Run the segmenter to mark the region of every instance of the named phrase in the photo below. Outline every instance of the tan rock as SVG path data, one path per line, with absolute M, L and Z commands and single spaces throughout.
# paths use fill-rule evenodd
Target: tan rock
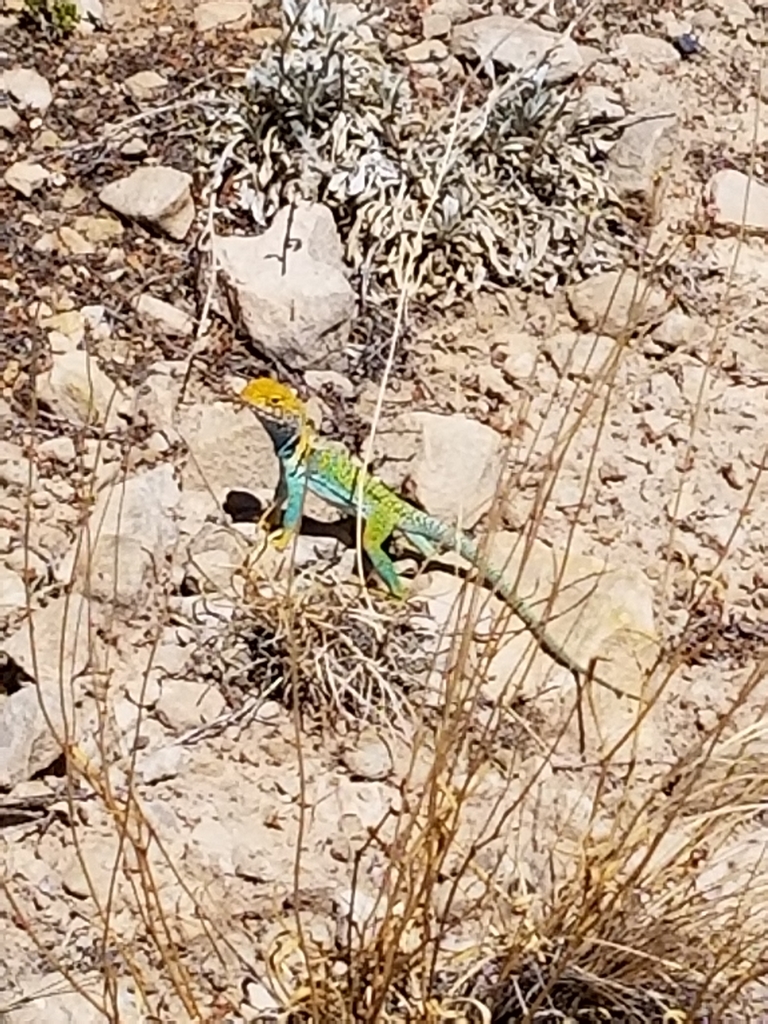
M 153 70 L 145 70 L 136 73 L 125 80 L 123 84 L 130 96 L 136 101 L 145 101 L 153 99 L 167 87 L 168 81 L 165 77 Z
M 632 335 L 639 328 L 659 321 L 670 304 L 670 300 L 659 287 L 639 277 L 635 271 L 625 270 L 600 273 L 571 286 L 568 290 L 568 298 L 574 314 L 583 327 L 616 338 Z
M 4 180 L 7 185 L 26 198 L 30 198 L 33 192 L 42 187 L 51 175 L 42 165 L 25 161 L 19 161 L 10 165 L 4 173 Z
M 53 98 L 51 88 L 47 80 L 35 70 L 30 68 L 14 67 L 0 74 L 0 91 L 6 91 L 12 95 L 22 107 L 32 109 L 44 114 L 48 110 Z
M 710 214 L 715 225 L 738 230 L 743 226 L 748 231 L 763 233 L 768 231 L 768 186 L 742 172 L 732 169 L 725 169 L 716 173 L 710 180 L 707 187 Z
M 252 20 L 252 6 L 249 0 L 206 0 L 195 7 L 194 18 L 195 29 L 199 32 L 207 32 L 223 26 L 237 29 L 246 28 Z
M 0 704 L 0 734 L 6 739 L 0 745 L 0 786 L 8 786 L 50 765 L 61 752 L 61 742 L 76 740 L 84 718 L 74 716 L 74 709 L 82 695 L 81 675 L 90 662 L 97 663 L 98 642 L 93 630 L 88 602 L 78 594 L 52 600 L 44 609 L 36 610 L 14 634 L 0 644 L 0 649 L 16 665 L 35 681 L 35 686 L 27 685 Z
M 50 369 L 38 378 L 37 389 L 39 398 L 66 419 L 82 425 L 97 424 L 110 426 L 119 422 L 119 413 L 124 410 L 127 400 L 126 390 L 109 378 L 100 368 L 96 360 L 83 350 L 74 350 L 53 357 Z
M 62 225 L 58 231 L 59 240 L 64 251 L 78 255 L 86 255 L 93 254 L 96 250 L 94 244 L 87 239 L 74 229 L 66 225 Z
M 216 687 L 206 683 L 177 679 L 166 679 L 161 684 L 160 696 L 155 709 L 158 716 L 167 726 L 175 731 L 183 731 L 211 722 L 222 714 L 226 706 L 224 699 Z
M 651 209 L 660 174 L 670 166 L 677 140 L 677 118 L 673 113 L 647 117 L 627 127 L 611 150 L 608 159 L 609 178 L 617 193 L 625 199 L 640 200 L 644 213 Z
M 473 526 L 490 507 L 496 494 L 502 470 L 502 439 L 492 428 L 460 414 L 448 416 L 422 412 L 413 414 L 413 419 L 421 433 L 418 453 L 411 468 L 411 475 L 419 502 L 434 515 L 451 523 L 459 523 L 465 528 Z
M 239 409 L 230 404 L 213 403 L 186 406 L 179 419 L 179 433 L 190 454 L 183 475 L 184 489 L 204 491 L 219 508 L 229 490 L 246 488 L 257 491 L 262 487 L 267 494 L 274 494 L 278 478 L 277 462 L 272 444 L 266 432 L 247 408 Z M 227 453 L 226 459 L 222 459 L 222 451 Z
M 191 315 L 183 310 L 148 293 L 143 293 L 134 300 L 134 307 L 138 313 L 160 326 L 167 335 L 191 336 L 195 329 L 195 320 Z
M 191 177 L 187 174 L 170 167 L 158 165 L 139 168 L 130 175 L 104 186 L 99 194 L 100 201 L 123 216 L 139 221 L 160 230 L 175 240 L 184 239 L 193 221 L 195 211 L 190 189 Z
M 624 55 L 637 64 L 646 66 L 658 71 L 671 71 L 681 62 L 681 56 L 672 44 L 664 39 L 639 33 L 628 33 L 620 36 L 618 51 L 620 55 Z
M 276 359 L 300 369 L 346 369 L 350 323 L 356 307 L 354 292 L 347 278 L 342 246 L 331 211 L 320 204 L 300 204 L 293 213 L 286 207 L 279 212 L 269 229 L 259 236 L 218 236 L 215 240 L 215 250 L 221 279 L 225 282 L 223 298 L 229 307 L 231 317 L 243 327 L 256 345 Z M 285 245 L 289 231 L 292 244 Z
M 451 46 L 453 53 L 470 54 L 484 63 L 489 60 L 520 71 L 530 70 L 546 57 L 549 67 L 547 78 L 551 81 L 560 81 L 573 76 L 583 67 L 584 61 L 577 44 L 569 37 L 547 31 L 526 20 L 502 14 L 497 14 L 472 20 L 456 26 L 453 31 Z
M 73 581 L 78 590 L 111 605 L 134 606 L 145 597 L 149 583 L 158 573 L 179 536 L 174 514 L 180 496 L 171 465 L 165 464 L 102 490 L 85 525 L 81 544 L 73 551 L 61 569 L 62 578 Z

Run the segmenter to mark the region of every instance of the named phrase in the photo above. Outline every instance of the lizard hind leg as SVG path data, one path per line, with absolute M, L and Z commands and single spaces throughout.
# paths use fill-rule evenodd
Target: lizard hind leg
M 365 521 L 362 538 L 362 545 L 375 571 L 392 595 L 398 598 L 405 598 L 405 587 L 395 568 L 392 560 L 383 549 L 382 545 L 393 532 L 394 524 L 390 523 L 389 517 L 378 516 L 375 514 Z

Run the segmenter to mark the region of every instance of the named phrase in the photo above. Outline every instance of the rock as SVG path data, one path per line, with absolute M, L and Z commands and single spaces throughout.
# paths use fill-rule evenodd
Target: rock
M 436 15 L 442 15 L 449 18 L 452 23 L 466 21 L 471 17 L 472 11 L 470 0 L 437 0 L 429 6 L 429 13 Z
M 237 29 L 246 28 L 252 20 L 252 5 L 249 0 L 206 0 L 195 7 L 194 18 L 195 29 L 199 32 L 207 32 L 224 25 Z
M 345 750 L 342 756 L 342 761 L 349 771 L 352 777 L 366 781 L 380 781 L 389 777 L 393 770 L 393 761 L 391 752 L 388 746 L 381 737 L 371 732 L 364 732 L 358 737 L 354 747 Z
M 667 40 L 644 35 L 640 33 L 628 33 L 621 36 L 619 40 L 618 51 L 619 56 L 625 56 L 635 63 L 652 68 L 657 71 L 671 71 L 680 63 L 681 57 L 676 48 Z
M 5 566 L 0 565 L 0 615 L 5 615 L 9 612 L 25 607 L 27 602 L 25 585 L 20 575 Z
M 732 28 L 738 28 L 752 21 L 755 17 L 755 13 L 750 5 L 744 0 L 712 0 L 712 6 L 719 8 L 723 13 L 724 17 Z
M 62 139 L 54 132 L 50 129 L 43 129 L 36 137 L 31 147 L 34 152 L 52 151 L 61 147 L 62 143 Z
M 541 541 L 525 542 L 519 535 L 499 533 L 489 540 L 488 563 L 503 568 L 505 577 L 517 581 L 517 591 L 537 616 L 545 617 L 553 588 L 560 585 L 547 624 L 547 631 L 583 666 L 593 657 L 599 658 L 596 673 L 629 696 L 621 697 L 597 683 L 590 684 L 589 697 L 584 700 L 587 748 L 592 756 L 603 756 L 619 738 L 634 743 L 639 705 L 635 699 L 642 691 L 645 671 L 659 652 L 653 617 L 653 588 L 649 580 L 634 566 L 607 567 L 603 559 L 569 552 L 562 581 L 560 575 L 562 557 Z M 499 599 L 482 597 L 482 616 L 473 615 L 473 631 L 481 645 L 484 696 L 493 704 L 532 698 L 554 736 L 567 725 L 576 747 L 573 705 L 575 682 L 571 674 L 546 655 L 531 634 Z M 444 573 L 429 573 L 428 591 L 419 593 L 435 610 L 438 621 L 447 620 L 444 635 L 449 639 L 461 626 L 456 605 L 462 581 Z M 487 663 L 482 648 L 492 637 L 495 652 Z M 643 724 L 650 736 L 658 726 L 650 717 Z M 441 609 L 448 606 L 449 616 Z
M 113 381 L 100 369 L 96 360 L 84 350 L 75 350 L 53 356 L 50 369 L 39 377 L 37 383 L 38 398 L 59 415 L 72 422 L 82 425 L 97 425 L 112 429 L 121 422 L 120 414 L 128 411 L 129 399 L 124 388 Z
M 191 336 L 195 329 L 195 320 L 193 316 L 171 304 L 147 293 L 142 293 L 133 302 L 134 307 L 139 314 L 153 321 L 160 326 L 165 334 L 170 335 Z
M 694 882 L 699 898 L 713 903 L 719 908 L 727 907 L 734 911 L 755 897 L 757 892 L 764 893 L 766 884 L 766 856 L 768 852 L 768 827 L 752 827 L 744 832 L 734 830 L 730 842 L 719 842 L 704 863 Z M 745 915 L 746 920 L 740 928 L 740 935 L 743 927 L 757 939 L 762 915 L 758 912 Z M 722 755 L 726 764 L 732 764 L 732 756 L 726 748 Z M 759 764 L 759 758 L 765 756 L 763 751 L 753 760 Z M 687 850 L 679 857 L 682 863 Z M 759 905 L 765 906 L 763 896 Z
M 19 999 L 17 1007 L 4 1015 L 8 1024 L 39 1024 L 40 1019 L 49 1024 L 102 1024 L 104 1016 L 98 1006 L 100 995 L 96 985 L 87 985 L 80 991 L 62 991 L 63 985 L 60 974 L 51 973 L 43 976 L 36 974 L 23 988 L 23 997 Z M 120 1006 L 120 1018 L 127 1024 L 138 1024 L 139 1015 L 124 1015 Z M 78 986 L 83 983 L 78 979 Z
M 120 238 L 124 232 L 123 226 L 117 218 L 106 216 L 96 216 L 84 215 L 76 217 L 74 226 L 77 231 L 82 234 L 91 242 L 97 244 L 108 242 Z
M 506 357 L 502 366 L 502 373 L 511 380 L 528 380 L 534 375 L 538 359 L 538 353 L 532 347 L 512 353 Z
M 154 99 L 158 94 L 167 87 L 168 81 L 164 76 L 152 70 L 146 70 L 135 73 L 125 80 L 123 84 L 126 90 L 135 101 L 146 101 Z
M 370 927 L 375 927 L 377 920 L 381 920 L 385 912 L 382 907 L 382 902 L 379 896 L 366 892 L 361 883 L 353 888 L 339 891 L 334 897 L 334 910 L 336 918 L 337 940 L 343 948 Z
M 176 427 L 176 412 L 187 364 L 180 361 L 159 361 L 151 366 L 141 385 L 137 390 L 133 410 L 133 418 L 146 423 L 156 431 L 161 431 L 169 441 L 174 443 L 180 439 Z
M 445 59 L 448 55 L 448 49 L 445 43 L 441 39 L 431 38 L 427 38 L 408 47 L 403 52 L 403 57 L 411 63 L 417 63 L 429 61 L 439 61 Z
M 57 866 L 63 888 L 70 895 L 80 899 L 96 898 L 99 906 L 104 906 L 107 901 L 116 911 L 124 905 L 126 880 L 120 866 L 122 862 L 119 845 L 120 837 L 116 835 L 101 835 L 88 831 L 73 848 L 65 849 Z
M 501 437 L 491 428 L 460 414 L 447 416 L 430 413 L 415 413 L 413 418 L 421 432 L 419 452 L 414 460 L 411 475 L 419 502 L 435 516 L 448 522 L 460 524 L 464 528 L 471 528 L 491 505 L 497 492 L 503 467 Z
M 77 309 L 70 309 L 40 319 L 40 325 L 45 329 L 59 332 L 72 341 L 75 346 L 79 346 L 85 338 L 85 317 L 82 311 Z
M 106 185 L 99 193 L 99 198 L 102 203 L 123 216 L 138 221 L 179 241 L 184 239 L 194 219 L 195 211 L 190 189 L 191 176 L 174 168 L 159 165 L 138 168 L 128 176 Z
M 69 210 L 74 209 L 83 204 L 87 197 L 87 193 L 79 185 L 72 185 L 61 193 L 59 204 L 62 210 Z
M 33 462 L 24 453 L 20 446 L 8 441 L 0 441 L 0 484 L 9 487 L 35 488 L 38 482 L 37 471 Z
M 146 648 L 136 646 L 124 652 L 120 658 L 111 662 L 110 690 L 115 698 L 115 713 L 122 723 L 129 723 L 128 727 L 133 728 L 136 723 L 137 709 L 153 708 L 160 696 L 160 684 L 166 673 L 165 667 L 157 664 L 157 654 L 162 649 L 158 647 L 152 655 Z
M 704 333 L 705 327 L 680 309 L 673 309 L 663 320 L 659 326 L 653 331 L 652 336 L 653 341 L 664 348 L 673 349 L 693 343 L 698 331 Z
M 654 117 L 648 117 L 626 128 L 617 142 L 610 151 L 608 159 L 609 180 L 621 198 L 640 201 L 642 214 L 652 210 L 659 174 L 669 166 L 677 141 L 677 117 L 673 114 L 664 114 Z
M 25 161 L 19 161 L 10 165 L 4 173 L 4 180 L 7 185 L 26 198 L 30 198 L 33 192 L 44 184 L 51 175 L 42 165 Z
M 31 583 L 47 578 L 49 571 L 48 563 L 35 551 L 18 546 L 6 558 L 6 567 L 20 575 L 24 579 Z M 37 496 L 33 494 L 33 504 Z M 66 496 L 71 499 L 71 494 Z
M 62 251 L 78 255 L 89 255 L 95 253 L 96 249 L 95 245 L 89 241 L 72 228 L 66 225 L 62 225 L 58 230 L 58 235 L 61 245 Z
M 714 225 L 739 230 L 743 226 L 748 232 L 768 232 L 768 186 L 737 170 L 725 169 L 714 174 L 707 185 L 708 199 L 708 210 Z
M 145 784 L 153 784 L 175 778 L 182 773 L 189 760 L 189 753 L 184 747 L 177 745 L 160 747 L 156 750 L 148 752 L 141 751 L 138 756 L 136 766 L 137 774 Z
M 610 372 L 610 360 L 616 349 L 616 343 L 614 339 L 604 335 L 580 334 L 573 332 L 563 332 L 545 341 L 544 348 L 554 364 L 559 374 L 574 378 L 580 378 L 590 381 Z
M 725 272 L 733 274 L 734 280 L 738 283 L 740 292 L 744 294 L 744 289 L 752 287 L 768 287 L 768 252 L 762 238 L 758 237 L 748 240 L 738 237 L 738 232 L 733 231 L 730 237 L 717 237 L 713 239 L 706 263 L 708 269 L 721 273 Z
M 290 208 L 282 208 L 269 229 L 258 237 L 233 236 L 215 239 L 215 251 L 225 295 L 233 319 L 244 327 L 253 341 L 270 357 L 298 369 L 344 369 L 351 318 L 355 311 L 354 293 L 345 274 L 342 246 L 330 211 L 319 204 L 298 205 L 291 218 Z
M 355 388 L 351 380 L 345 375 L 332 371 L 319 371 L 307 370 L 304 375 L 304 380 L 310 392 L 318 392 L 327 387 L 337 394 L 346 398 L 351 399 L 355 397 Z
M 430 12 L 432 13 L 425 13 L 422 17 L 422 32 L 425 39 L 429 39 L 446 37 L 450 34 L 452 26 L 452 20 L 448 15 L 439 13 Z
M 182 732 L 211 722 L 218 718 L 226 709 L 226 704 L 220 692 L 210 684 L 178 679 L 166 679 L 161 684 L 161 694 L 155 709 L 158 718 L 169 728 L 175 732 Z
M 183 472 L 183 485 L 185 490 L 198 490 L 210 495 L 220 508 L 230 490 L 255 489 L 263 488 L 270 496 L 274 493 L 278 480 L 278 468 L 273 446 L 266 432 L 250 411 L 219 403 L 190 406 L 182 411 L 179 422 L 179 432 L 187 447 L 189 458 Z M 222 458 L 222 452 L 226 452 L 226 459 Z
M 588 85 L 583 90 L 579 98 L 577 106 L 577 114 L 580 122 L 591 123 L 618 120 L 625 116 L 626 112 L 617 95 L 603 86 L 597 85 Z
M 102 304 L 83 305 L 80 310 L 83 320 L 88 326 L 92 332 L 97 333 L 108 327 L 107 308 Z
M 171 465 L 164 464 L 102 491 L 84 528 L 87 534 L 79 548 L 73 552 L 61 573 L 65 579 L 71 574 L 78 589 L 93 598 L 112 604 L 131 606 L 145 597 L 148 581 L 158 573 L 178 536 L 178 530 L 173 514 L 180 496 Z
M 75 4 L 80 18 L 80 22 L 79 26 L 80 30 L 86 32 L 90 30 L 94 27 L 98 27 L 104 25 L 104 10 L 101 0 L 75 0 Z
M 237 597 L 237 591 L 232 595 L 236 581 L 233 576 L 246 560 L 251 546 L 238 532 L 230 527 L 220 527 L 214 524 L 206 524 L 189 545 L 187 577 L 196 579 L 201 593 L 213 592 Z
M 258 1019 L 278 1019 L 279 1013 L 284 1006 L 260 980 L 250 980 L 243 987 L 244 995 L 248 1006 L 257 1012 Z
M 120 146 L 120 154 L 130 159 L 136 159 L 143 158 L 148 152 L 149 147 L 147 141 L 143 136 L 136 134 L 130 138 Z
M 584 61 L 577 44 L 569 37 L 565 38 L 560 34 L 547 31 L 525 20 L 502 14 L 496 14 L 463 23 L 454 28 L 451 43 L 452 52 L 478 58 L 484 64 L 489 61 L 523 72 L 534 68 L 545 59 L 548 65 L 547 82 L 559 82 L 572 77 L 582 69 Z
M 0 788 L 8 789 L 49 766 L 61 752 L 61 748 L 47 726 L 34 686 L 29 685 L 6 697 L 0 697 L 0 726 L 2 738 L 0 742 Z M 60 724 L 61 717 L 59 713 L 58 720 Z
M 11 135 L 15 133 L 21 123 L 21 119 L 17 113 L 10 107 L 0 107 L 0 130 Z
M 668 298 L 659 287 L 641 278 L 633 270 L 602 272 L 569 287 L 567 293 L 573 313 L 582 326 L 589 330 L 594 330 L 613 338 L 619 338 L 632 334 L 639 328 L 660 320 L 669 304 Z
M 490 345 L 495 358 L 499 360 L 503 359 L 502 368 L 504 375 L 512 380 L 527 379 L 534 374 L 542 345 L 540 340 L 529 333 L 518 331 L 511 322 L 494 330 L 490 338 Z
M 286 877 L 285 871 L 290 870 L 290 851 L 285 844 L 285 836 L 278 837 L 255 815 L 255 820 L 245 821 L 236 826 L 230 836 L 222 829 L 223 836 L 218 837 L 218 844 L 229 848 L 232 867 L 238 876 L 272 884 Z M 212 851 L 215 850 L 216 836 L 203 838 L 203 845 Z
M 74 743 L 84 722 L 73 717 L 73 709 L 80 699 L 80 677 L 91 659 L 95 658 L 98 648 L 90 627 L 90 609 L 87 601 L 78 594 L 56 599 L 43 608 L 35 611 L 12 636 L 0 644 L 0 651 L 37 684 L 27 685 L 0 702 L 0 788 L 9 787 L 46 768 L 60 755 L 66 721 L 66 738 Z
M 282 31 L 279 27 L 273 26 L 264 26 L 250 30 L 248 35 L 251 42 L 255 48 L 260 48 L 275 45 L 281 37 Z
M 52 102 L 53 98 L 51 88 L 47 80 L 35 70 L 28 68 L 16 67 L 5 71 L 0 76 L 0 91 L 5 91 L 15 98 L 22 108 L 35 110 L 44 115 Z

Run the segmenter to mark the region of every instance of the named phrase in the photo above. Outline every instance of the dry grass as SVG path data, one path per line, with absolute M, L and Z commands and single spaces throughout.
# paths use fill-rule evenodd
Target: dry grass
M 537 814 L 562 777 L 559 743 L 590 696 L 579 690 L 558 734 L 545 742 L 532 717 L 524 727 L 536 738 L 536 769 L 509 749 L 507 732 L 525 676 L 511 679 L 494 713 L 484 715 L 483 689 L 491 648 L 479 662 L 470 658 L 472 638 L 486 599 L 471 587 L 462 590 L 464 629 L 452 638 L 442 683 L 443 705 L 437 714 L 410 700 L 405 686 L 418 644 L 382 659 L 375 646 L 394 625 L 335 590 L 295 587 L 289 597 L 246 604 L 242 611 L 280 637 L 279 668 L 266 695 L 294 709 L 299 773 L 306 727 L 317 714 L 331 728 L 389 715 L 397 726 L 416 720 L 411 772 L 402 781 L 402 801 L 356 850 L 351 893 L 335 947 L 315 943 L 296 910 L 296 929 L 275 937 L 267 955 L 270 981 L 285 1003 L 285 1021 L 725 1020 L 730 1009 L 747 1015 L 752 983 L 760 982 L 768 951 L 765 868 L 757 856 L 734 878 L 728 860 L 735 836 L 758 816 L 768 797 L 761 729 L 738 733 L 733 724 L 765 675 L 762 663 L 745 679 L 725 715 L 677 760 L 649 774 L 639 748 L 644 720 L 665 700 L 665 685 L 656 685 L 612 753 L 570 767 L 571 778 L 581 779 L 585 809 L 554 836 Z M 196 969 L 204 948 L 216 956 L 219 978 L 231 980 L 248 965 L 209 894 L 195 891 L 166 851 L 134 785 L 137 742 L 127 758 L 116 761 L 106 690 L 94 685 L 90 696 L 98 723 L 98 749 L 88 757 L 65 728 L 61 734 L 64 815 L 74 850 L 84 841 L 82 807 L 95 804 L 111 823 L 116 840 L 110 885 L 91 884 L 95 940 L 89 989 L 70 950 L 54 951 L 34 920 L 29 893 L 6 876 L 1 886 L 18 926 L 37 944 L 41 959 L 111 1020 L 121 1021 L 127 981 L 144 1011 L 157 1019 L 217 1020 L 215 985 Z M 383 865 L 376 904 L 359 906 L 355 888 L 374 862 Z M 550 844 L 557 860 L 537 879 L 531 879 L 529 857 L 541 842 Z M 127 885 L 129 910 L 114 914 L 114 893 Z M 476 924 L 477 940 L 453 942 L 469 919 Z M 302 859 L 297 851 L 294 903 L 301 907 Z M 67 665 L 61 664 L 61 686 L 68 686 Z M 188 927 L 197 923 L 197 938 L 190 943 Z M 415 768 L 428 761 L 426 777 Z M 265 668 L 251 665 L 252 679 Z

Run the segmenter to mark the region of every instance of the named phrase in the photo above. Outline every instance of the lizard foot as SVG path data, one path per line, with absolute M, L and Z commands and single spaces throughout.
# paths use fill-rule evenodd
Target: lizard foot
M 277 551 L 284 551 L 291 541 L 295 531 L 283 528 L 278 528 L 269 535 L 269 542 Z

